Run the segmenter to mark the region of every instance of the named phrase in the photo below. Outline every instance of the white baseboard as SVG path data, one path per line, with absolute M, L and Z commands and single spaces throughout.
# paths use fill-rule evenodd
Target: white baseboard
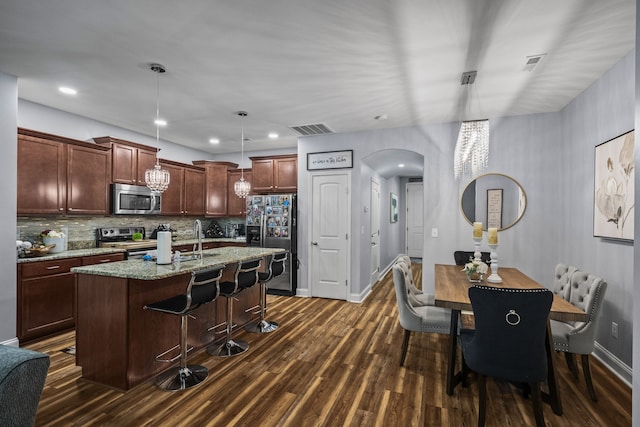
M 630 388 L 632 387 L 632 376 L 633 372 L 632 368 L 627 365 L 597 342 L 595 342 L 595 349 L 592 355 L 595 357 Z
M 13 346 L 14 347 L 19 347 L 19 341 L 16 337 L 9 340 L 2 342 L 0 342 L 1 345 Z

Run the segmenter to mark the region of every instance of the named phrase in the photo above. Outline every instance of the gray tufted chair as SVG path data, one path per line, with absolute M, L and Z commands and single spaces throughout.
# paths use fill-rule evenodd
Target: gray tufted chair
M 571 277 L 571 281 L 569 301 L 574 305 L 580 308 L 589 315 L 589 320 L 585 322 L 566 322 L 551 320 L 551 328 L 553 336 L 555 350 L 565 352 L 565 358 L 574 378 L 577 378 L 577 368 L 573 357 L 574 353 L 581 355 L 583 373 L 590 397 L 593 401 L 597 400 L 591 377 L 589 362 L 589 356 L 594 349 L 595 336 L 600 312 L 604 299 L 607 283 L 601 278 L 582 271 L 576 271 Z
M 553 288 L 553 292 L 561 297 L 569 302 L 570 288 L 570 283 L 571 277 L 575 271 L 579 271 L 576 267 L 562 263 L 558 263 L 556 267 L 555 272 Z
M 400 362 L 400 367 L 404 364 L 409 342 L 411 332 L 419 332 L 449 334 L 451 313 L 450 309 L 432 306 L 421 306 L 415 307 L 410 304 L 408 299 L 407 280 L 407 271 L 405 262 L 396 262 L 393 267 L 393 280 L 397 301 L 400 324 L 405 331 Z
M 411 260 L 409 256 L 405 255 L 399 255 L 396 260 L 403 263 L 408 271 L 405 275 L 407 286 L 409 303 L 413 306 L 435 306 L 435 299 L 434 295 L 426 293 L 416 287 L 413 280 L 413 275 L 411 269 Z

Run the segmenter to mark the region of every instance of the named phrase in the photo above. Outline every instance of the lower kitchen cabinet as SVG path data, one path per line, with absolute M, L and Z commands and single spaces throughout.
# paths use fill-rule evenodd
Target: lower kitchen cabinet
M 22 263 L 18 264 L 17 315 L 17 337 L 21 343 L 39 338 L 59 332 L 71 329 L 75 326 L 75 278 L 70 269 L 77 266 L 124 260 L 124 253 L 81 257 Z

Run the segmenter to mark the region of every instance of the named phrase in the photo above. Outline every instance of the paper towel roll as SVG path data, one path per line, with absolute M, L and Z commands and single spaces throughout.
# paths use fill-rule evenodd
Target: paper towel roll
M 172 247 L 171 246 L 171 231 L 159 231 L 157 234 L 157 264 L 171 264 Z

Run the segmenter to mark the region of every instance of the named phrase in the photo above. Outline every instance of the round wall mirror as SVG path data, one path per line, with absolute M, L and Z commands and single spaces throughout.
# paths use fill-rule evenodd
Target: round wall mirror
M 467 185 L 462 195 L 460 204 L 463 216 L 471 224 L 475 222 L 482 222 L 484 230 L 493 227 L 503 230 L 510 228 L 522 218 L 526 208 L 526 193 L 520 184 L 512 178 L 503 174 L 492 173 L 479 176 Z

